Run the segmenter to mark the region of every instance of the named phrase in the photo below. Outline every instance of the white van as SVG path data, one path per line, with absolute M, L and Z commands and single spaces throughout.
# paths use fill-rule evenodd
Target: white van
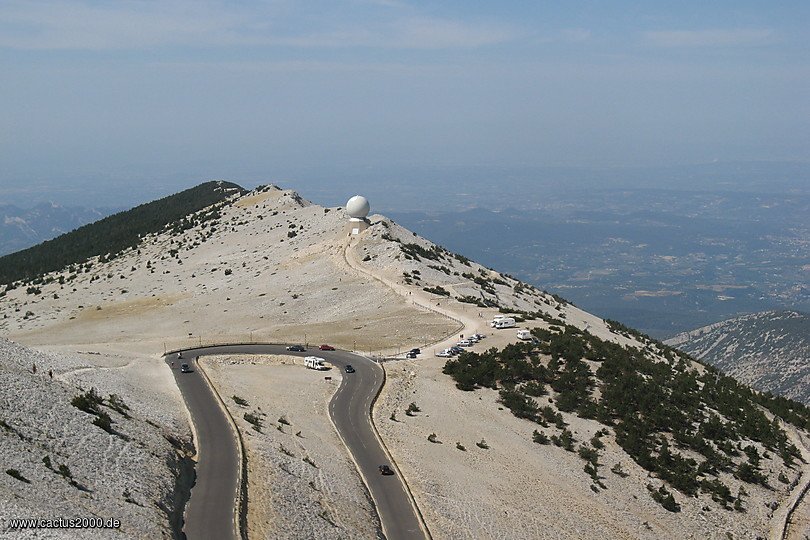
M 516 322 L 514 318 L 508 317 L 504 318 L 499 320 L 495 323 L 494 328 L 498 329 L 511 328 L 516 328 Z
M 319 357 L 311 356 L 307 356 L 304 360 L 304 364 L 306 368 L 317 370 L 325 370 L 329 369 L 324 365 L 324 359 Z
M 517 338 L 521 340 L 530 340 L 532 339 L 532 335 L 530 331 L 526 329 L 521 329 L 517 331 Z

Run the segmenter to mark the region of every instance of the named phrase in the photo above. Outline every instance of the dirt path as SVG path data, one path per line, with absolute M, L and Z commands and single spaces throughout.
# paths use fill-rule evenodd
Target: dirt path
M 458 324 L 457 328 L 441 339 L 426 346 L 439 349 L 437 348 L 445 348 L 457 343 L 459 334 L 470 334 L 480 330 L 486 322 L 481 319 L 471 317 L 462 312 L 451 309 L 436 302 L 435 298 L 418 289 L 410 288 L 389 278 L 382 274 L 362 265 L 356 253 L 356 248 L 359 242 L 359 238 L 355 236 L 348 239 L 345 244 L 343 252 L 345 262 L 350 268 L 383 284 L 411 303 L 424 309 L 444 316 L 454 321 Z M 390 354 L 398 352 L 393 350 L 383 352 Z

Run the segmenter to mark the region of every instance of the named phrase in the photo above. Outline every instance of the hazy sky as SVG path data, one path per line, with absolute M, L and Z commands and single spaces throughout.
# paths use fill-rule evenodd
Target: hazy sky
M 203 1 L 64 1 L 1 0 L 0 5 L 0 197 L 41 186 L 126 179 L 134 183 L 161 176 L 190 184 L 206 178 L 295 178 L 301 171 L 406 166 L 544 165 L 617 166 L 743 160 L 810 160 L 810 1 L 653 2 L 450 1 L 426 2 L 392 0 L 207 2 Z

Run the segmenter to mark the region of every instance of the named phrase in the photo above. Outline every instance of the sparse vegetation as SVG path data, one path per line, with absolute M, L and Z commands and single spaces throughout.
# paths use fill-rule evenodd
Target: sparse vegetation
M 456 443 L 456 448 L 459 450 L 467 452 L 466 451 L 466 447 L 459 442 Z
M 244 413 L 243 417 L 245 421 L 251 424 L 254 430 L 261 433 L 262 432 L 263 424 L 262 418 L 259 414 L 249 413 Z
M 427 438 L 428 441 L 432 443 L 439 444 L 444 444 L 439 440 L 437 438 L 437 437 L 436 433 L 431 433 Z
M 0 258 L 0 284 L 7 284 L 17 281 L 30 281 L 46 273 L 66 268 L 73 277 L 83 262 L 93 257 L 101 256 L 105 262 L 124 250 L 137 246 L 141 238 L 149 234 L 159 232 L 171 225 L 173 231 L 180 232 L 204 221 L 218 218 L 216 207 L 201 214 L 200 210 L 220 202 L 233 193 L 246 193 L 241 187 L 225 182 L 208 182 L 184 191 L 105 218 L 35 246 Z
M 116 394 L 110 394 L 107 400 L 106 405 L 120 414 L 125 418 L 130 418 L 128 411 L 131 409 L 124 402 L 122 398 Z
M 680 512 L 681 508 L 679 504 L 675 500 L 673 496 L 666 488 L 663 484 L 656 490 L 652 484 L 648 484 L 647 488 L 652 498 L 668 511 L 675 513 Z
M 535 431 L 532 439 L 541 444 L 548 442 L 574 452 L 574 435 L 566 427 L 560 411 L 597 421 L 613 429 L 616 443 L 640 466 L 684 494 L 692 496 L 703 490 L 723 505 L 730 505 L 735 499 L 718 476 L 720 471 L 732 473 L 744 482 L 766 485 L 768 477 L 759 469 L 763 454 L 757 448 L 776 453 L 789 468 L 801 456 L 777 422 L 770 422 L 760 406 L 802 427 L 810 418 L 810 410 L 798 403 L 756 392 L 709 367 L 698 370 L 690 366 L 694 359 L 640 334 L 617 326 L 619 331 L 642 341 L 644 348 L 625 347 L 601 339 L 556 319 L 550 329 L 533 329 L 536 342 L 510 345 L 501 350 L 491 349 L 481 353 L 467 351 L 446 362 L 443 371 L 453 378 L 458 388 L 465 391 L 487 388 L 499 390 L 499 401 L 515 415 L 546 427 L 553 423 L 561 432 L 549 435 Z M 579 445 L 579 454 L 587 461 L 586 470 L 598 486 L 598 451 L 604 447 L 603 437 L 611 432 L 603 428 L 585 445 Z M 543 394 L 547 385 L 554 391 L 554 406 L 539 407 L 535 399 Z M 700 458 L 688 457 L 683 451 L 689 451 Z M 614 467 L 613 472 L 621 477 L 621 468 Z M 654 350 L 661 358 L 650 357 Z M 600 394 L 593 393 L 598 384 Z
M 25 483 L 29 484 L 32 482 L 26 478 L 16 469 L 11 468 L 6 470 L 6 474 L 16 479 Z
M 283 444 L 279 444 L 279 450 L 284 454 L 290 457 L 295 457 L 294 453 L 287 449 Z
M 546 445 L 550 443 L 549 437 L 543 432 L 539 432 L 536 430 L 534 430 L 533 435 L 533 440 L 534 442 L 542 445 Z
M 112 421 L 108 413 L 99 408 L 104 404 L 104 399 L 96 393 L 95 389 L 91 388 L 90 390 L 82 394 L 77 395 L 71 400 L 71 404 L 75 407 L 83 411 L 96 417 L 92 423 L 101 428 L 108 433 L 121 436 L 112 427 Z
M 625 478 L 630 474 L 625 471 L 624 471 L 621 465 L 621 463 L 617 463 L 610 469 L 612 473 L 613 473 L 620 477 Z
M 439 285 L 434 287 L 423 287 L 423 290 L 432 294 L 449 297 L 451 293 Z
M 415 402 L 411 402 L 408 407 L 406 411 L 406 415 L 409 416 L 414 416 L 415 413 L 421 412 L 421 409 L 417 406 Z
M 414 259 L 418 261 L 422 258 L 438 261 L 440 261 L 443 253 L 443 249 L 436 245 L 433 245 L 429 248 L 425 248 L 418 244 L 414 243 L 400 243 L 400 247 L 406 258 Z
M 245 407 L 249 406 L 249 405 L 248 401 L 238 396 L 235 395 L 231 397 L 235 403 L 240 406 Z
M 494 304 L 493 302 L 488 302 L 484 299 L 477 297 L 467 295 L 463 296 L 459 296 L 455 298 L 458 302 L 473 304 L 483 308 L 491 307 L 495 307 L 494 305 L 490 305 L 491 303 Z

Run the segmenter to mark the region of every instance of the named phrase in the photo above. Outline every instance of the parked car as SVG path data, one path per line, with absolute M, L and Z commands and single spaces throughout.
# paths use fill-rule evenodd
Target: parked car
M 452 353 L 457 354 L 461 354 L 459 353 L 464 352 L 464 349 L 460 347 L 456 346 L 453 346 L 449 349 Z
M 290 345 L 292 346 L 287 346 L 286 349 L 287 351 L 298 352 L 305 352 L 306 350 L 304 346 L 300 345 Z
M 394 475 L 394 471 L 387 465 L 379 465 L 379 470 L 382 475 Z
M 354 369 L 352 365 L 346 365 L 345 369 L 346 373 L 355 373 L 356 370 Z
M 333 351 L 336 349 L 332 346 L 327 344 L 323 344 L 319 346 L 319 349 L 323 351 Z
M 409 351 L 409 352 L 414 354 L 416 355 L 421 354 L 421 350 L 418 348 L 414 348 Z
M 437 353 L 436 352 L 436 356 L 441 357 L 451 357 L 453 356 L 452 352 L 448 349 L 446 349 Z
M 473 345 L 473 343 L 468 340 L 461 340 L 463 341 L 459 341 L 457 344 L 458 347 L 469 347 Z
M 190 373 L 192 370 L 190 368 L 189 364 L 185 363 L 184 362 L 181 366 L 181 372 L 184 373 Z
M 417 354 L 412 352 L 408 352 L 407 354 L 406 352 L 406 358 L 410 359 L 414 359 L 417 358 Z

